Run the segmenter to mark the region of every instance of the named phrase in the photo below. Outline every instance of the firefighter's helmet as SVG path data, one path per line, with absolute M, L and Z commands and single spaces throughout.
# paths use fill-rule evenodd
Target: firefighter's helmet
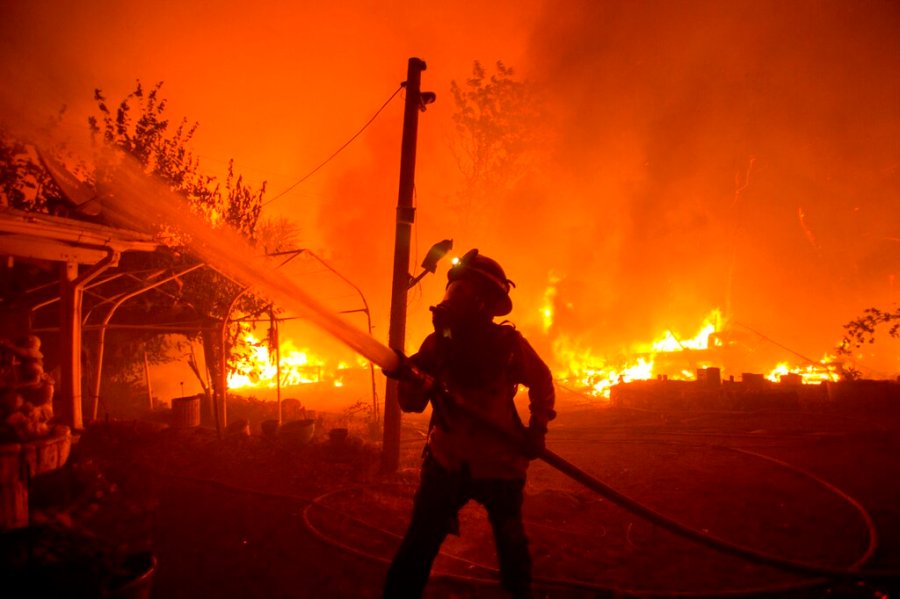
M 491 303 L 489 310 L 493 316 L 503 316 L 509 313 L 513 307 L 509 294 L 511 287 L 515 287 L 514 283 L 507 278 L 503 269 L 498 262 L 486 256 L 480 255 L 477 249 L 471 249 L 448 271 L 448 284 L 461 279 L 467 279 L 477 282 L 486 293 Z

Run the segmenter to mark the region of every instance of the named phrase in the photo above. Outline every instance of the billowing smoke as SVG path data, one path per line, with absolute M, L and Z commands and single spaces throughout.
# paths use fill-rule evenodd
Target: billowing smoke
M 418 216 L 413 255 L 420 260 L 431 243 L 453 236 L 460 252 L 475 246 L 500 260 L 516 282 L 514 319 L 524 329 L 539 331 L 545 291 L 553 283 L 556 314 L 551 333 L 576 336 L 599 351 L 649 339 L 669 327 L 690 335 L 712 308 L 815 359 L 840 339 L 842 324 L 869 306 L 895 303 L 900 223 L 900 9 L 895 2 L 745 1 L 650 2 L 621 0 L 434 5 L 376 9 L 366 2 L 317 7 L 221 5 L 212 13 L 201 3 L 185 2 L 162 9 L 95 0 L 71 8 L 32 3 L 3 8 L 0 111 L 38 125 L 63 104 L 68 104 L 74 128 L 82 128 L 95 86 L 115 100 L 131 90 L 137 77 L 149 84 L 163 79 L 173 118 L 200 121 L 196 147 L 204 167 L 220 168 L 229 156 L 252 183 L 269 180 L 269 198 L 295 182 L 351 135 L 404 78 L 407 57 L 419 56 L 428 62 L 422 88 L 437 92 L 438 101 L 421 115 L 416 188 Z M 266 209 L 300 222 L 301 244 L 320 253 L 363 290 L 371 306 L 377 336 L 386 339 L 400 140 L 401 94 L 354 144 L 314 177 Z M 465 82 L 476 59 L 489 68 L 499 59 L 536 85 L 544 100 L 543 137 L 528 174 L 469 213 L 460 208 L 460 175 L 450 149 L 454 140 L 450 81 Z M 415 346 L 428 328 L 428 305 L 439 300 L 445 264 L 410 296 L 409 346 Z
M 550 94 L 558 137 L 556 164 L 540 223 L 522 224 L 555 257 L 561 297 L 575 306 L 572 325 L 596 335 L 597 343 L 625 341 L 640 333 L 644 339 L 667 327 L 689 327 L 713 307 L 802 351 L 819 356 L 842 335 L 840 325 L 869 305 L 888 305 L 897 299 L 893 281 L 900 267 L 900 64 L 900 10 L 895 3 L 751 2 L 585 2 L 548 3 L 532 38 L 530 73 Z

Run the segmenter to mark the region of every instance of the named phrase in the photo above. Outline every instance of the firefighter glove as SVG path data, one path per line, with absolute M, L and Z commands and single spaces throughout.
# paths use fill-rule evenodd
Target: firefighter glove
M 524 449 L 526 457 L 531 460 L 539 458 L 544 452 L 546 448 L 546 434 L 547 430 L 545 426 L 541 426 L 533 423 L 525 429 L 525 440 Z
M 398 366 L 392 370 L 381 369 L 385 376 L 401 381 L 412 382 L 418 384 L 425 391 L 429 391 L 434 385 L 434 378 L 422 371 L 414 365 L 412 361 L 401 352 L 395 350 L 399 359 Z

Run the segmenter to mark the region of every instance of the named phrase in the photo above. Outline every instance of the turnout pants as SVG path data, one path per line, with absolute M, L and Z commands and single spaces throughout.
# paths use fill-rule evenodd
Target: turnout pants
M 472 479 L 467 468 L 459 472 L 452 472 L 445 469 L 428 456 L 422 467 L 420 486 L 415 496 L 411 521 L 405 536 L 387 574 L 383 599 L 420 598 L 426 585 L 434 559 L 448 533 L 458 533 L 457 513 L 472 498 L 486 508 L 495 541 L 503 587 L 515 597 L 530 597 L 531 561 L 522 519 L 523 492 L 525 480 Z

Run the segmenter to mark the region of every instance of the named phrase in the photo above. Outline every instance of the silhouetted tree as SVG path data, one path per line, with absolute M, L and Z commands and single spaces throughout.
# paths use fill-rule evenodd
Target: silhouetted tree
M 147 89 L 138 81 L 134 90 L 112 107 L 100 89 L 94 91 L 97 113 L 88 119 L 89 130 L 98 151 L 90 164 L 75 160 L 60 147 L 40 150 L 53 152 L 55 158 L 71 170 L 82 183 L 99 191 L 119 161 L 128 157 L 137 161 L 148 175 L 163 180 L 214 226 L 228 224 L 254 242 L 266 183 L 255 189 L 234 171 L 233 161 L 229 161 L 224 181 L 201 172 L 198 158 L 189 147 L 199 124 L 183 119 L 173 125 L 166 113 L 167 101 L 161 95 L 162 82 Z M 260 314 L 271 308 L 214 270 L 200 269 L 182 277 L 178 282 L 140 296 L 138 309 L 131 311 L 131 318 L 149 322 L 159 321 L 161 315 L 187 309 L 202 323 L 197 332 L 202 339 L 207 366 L 213 371 L 210 378 L 218 394 L 222 351 L 221 326 L 234 299 L 241 295 L 234 307 L 236 314 Z M 0 129 L 0 205 L 38 212 L 52 212 L 53 205 L 64 205 L 68 201 L 45 168 L 37 149 Z M 152 333 L 110 333 L 106 353 L 115 360 L 104 360 L 109 382 L 126 383 L 142 380 L 144 353 L 153 364 L 165 360 L 170 348 Z M 161 269 L 174 273 L 196 261 L 184 247 L 170 247 L 170 251 L 148 255 L 125 255 L 121 269 Z M 231 323 L 226 330 L 229 353 L 247 325 Z
M 843 326 L 845 333 L 837 350 L 837 354 L 850 357 L 854 351 L 867 344 L 874 344 L 876 330 L 887 328 L 887 334 L 893 338 L 900 338 L 900 308 L 896 308 L 892 311 L 872 307 L 864 310 L 861 316 L 848 322 Z M 850 367 L 844 369 L 843 376 L 848 379 L 858 379 L 861 375 L 860 370 Z
M 465 217 L 472 215 L 492 221 L 491 216 L 487 211 L 509 192 L 512 186 L 527 172 L 543 134 L 541 100 L 534 85 L 529 81 L 517 79 L 514 70 L 500 61 L 495 63 L 495 73 L 489 74 L 477 60 L 473 66 L 472 75 L 462 85 L 452 80 L 451 91 L 455 106 L 453 117 L 456 133 L 455 142 L 452 147 L 463 181 L 457 208 Z
M 213 225 L 228 224 L 254 242 L 266 183 L 256 190 L 244 183 L 242 176 L 234 174 L 233 161 L 229 161 L 223 189 L 215 177 L 201 173 L 198 159 L 188 148 L 199 124 L 183 119 L 173 128 L 165 114 L 167 101 L 160 97 L 161 82 L 146 91 L 139 81 L 136 89 L 127 95 L 114 109 L 110 109 L 101 90 L 96 90 L 95 94 L 99 115 L 90 117 L 89 124 L 94 140 L 105 148 L 113 148 L 136 159 L 149 175 L 165 180 Z M 224 390 L 220 388 L 222 351 L 228 351 L 228 364 L 233 364 L 238 355 L 231 350 L 240 346 L 237 341 L 250 325 L 234 321 L 226 326 L 226 348 L 222 347 L 221 327 L 235 298 L 240 298 L 234 305 L 234 312 L 255 315 L 265 312 L 269 306 L 217 272 L 209 269 L 201 269 L 185 275 L 178 291 L 178 300 L 194 309 L 203 322 L 200 333 L 214 391 L 222 398 Z M 105 169 L 115 168 L 116 156 L 98 161 L 98 180 L 103 180 Z M 185 264 L 167 264 L 168 268 L 177 269 Z M 177 254 L 189 260 L 189 252 Z
M 11 134 L 0 121 L 0 205 L 26 211 L 57 214 L 65 210 L 68 200 L 44 167 L 36 148 Z M 89 165 L 69 151 L 64 143 L 58 143 L 54 148 L 45 148 L 52 153 L 54 157 L 63 162 L 81 178 L 89 179 L 91 175 Z M 65 114 L 65 107 L 46 124 L 40 133 L 45 134 L 53 130 L 62 120 Z
M 258 223 L 256 229 L 256 237 L 265 254 L 270 254 L 282 251 L 286 251 L 297 247 L 300 233 L 300 229 L 296 223 L 284 217 L 272 217 L 268 218 L 262 218 Z

